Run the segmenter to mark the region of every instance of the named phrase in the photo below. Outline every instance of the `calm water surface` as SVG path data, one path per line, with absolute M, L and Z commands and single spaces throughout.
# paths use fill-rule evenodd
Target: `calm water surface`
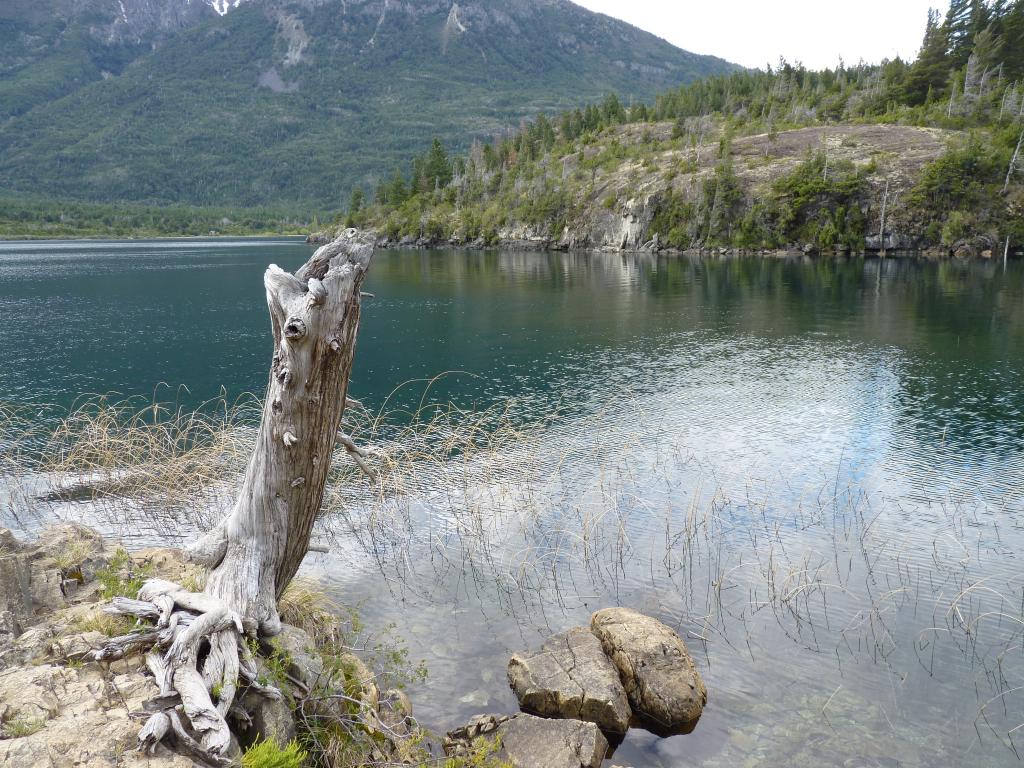
M 658 615 L 686 636 L 709 688 L 708 710 L 692 734 L 662 740 L 637 729 L 616 749 L 615 763 L 636 766 L 907 766 L 1018 765 L 1024 736 L 1024 587 L 1024 267 L 901 260 L 698 260 L 629 255 L 378 252 L 370 279 L 351 393 L 377 409 L 399 384 L 448 372 L 427 395 L 469 409 L 504 408 L 518 424 L 551 415 L 550 422 L 493 453 L 434 469 L 404 497 L 375 506 L 357 494 L 326 524 L 334 554 L 311 556 L 306 567 L 378 628 L 394 621 L 431 679 L 412 693 L 424 724 L 442 731 L 479 712 L 516 709 L 503 672 L 509 654 L 583 621 L 598 607 L 620 603 Z M 271 351 L 261 275 L 270 261 L 293 270 L 311 251 L 298 241 L 214 241 L 109 243 L 0 243 L 0 391 L 5 402 L 71 404 L 80 394 L 113 392 L 197 403 L 217 395 L 262 392 Z M 110 530 L 137 544 L 188 536 L 187 525 L 158 532 L 107 519 Z M 393 394 L 390 405 L 416 406 L 425 386 L 413 383 Z M 87 512 L 62 504 L 45 515 L 74 518 Z M 27 527 L 4 504 L 0 524 Z

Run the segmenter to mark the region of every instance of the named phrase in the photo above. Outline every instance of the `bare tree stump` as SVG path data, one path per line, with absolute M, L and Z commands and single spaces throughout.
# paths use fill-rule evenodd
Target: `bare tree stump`
M 181 750 L 210 765 L 226 765 L 231 739 L 226 717 L 231 713 L 238 685 L 245 685 L 273 698 L 281 693 L 257 682 L 256 665 L 243 634 L 275 635 L 282 629 L 276 604 L 310 548 L 310 533 L 321 507 L 333 450 L 337 441 L 354 354 L 361 304 L 360 287 L 375 249 L 372 235 L 348 229 L 336 240 L 320 249 L 293 275 L 271 264 L 264 277 L 274 343 L 274 354 L 259 433 L 235 506 L 226 518 L 189 550 L 190 558 L 211 568 L 204 593 L 192 593 L 173 583 L 150 579 L 139 592 L 139 599 L 115 601 L 110 611 L 154 619 L 156 625 L 113 640 L 93 655 L 98 660 L 119 658 L 131 649 L 147 643 L 163 650 L 150 652 L 146 661 L 160 688 L 160 696 L 151 703 L 152 714 L 140 733 L 140 749 L 153 749 L 164 737 L 171 737 Z

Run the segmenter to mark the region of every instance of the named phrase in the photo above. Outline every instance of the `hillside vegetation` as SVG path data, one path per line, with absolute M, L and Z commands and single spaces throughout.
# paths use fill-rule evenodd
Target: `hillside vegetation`
M 411 170 L 377 186 L 370 205 L 358 191 L 344 223 L 378 227 L 389 240 L 424 244 L 442 242 L 570 247 L 777 248 L 791 245 L 860 250 L 867 248 L 942 248 L 978 253 L 1024 242 L 1024 196 L 1016 171 L 1024 110 L 1024 0 L 1010 4 L 955 0 L 945 18 L 930 13 L 921 52 L 916 60 L 813 71 L 783 62 L 774 70 L 715 77 L 661 94 L 651 103 L 628 108 L 615 98 L 550 119 L 542 115 L 513 134 L 487 144 L 475 143 L 467 156 L 450 159 L 438 143 L 414 161 Z
M 158 237 L 191 237 L 217 235 L 243 236 L 258 235 L 300 235 L 320 226 L 317 217 L 305 211 L 294 211 L 286 209 L 171 206 L 151 206 L 135 204 L 108 205 L 75 201 L 59 201 L 19 196 L 9 197 L 0 195 L 0 235 L 11 238 L 68 238 L 108 237 L 125 238 Z
M 371 185 L 436 135 L 452 146 L 467 148 L 472 137 L 498 134 L 538 111 L 563 109 L 614 91 L 641 101 L 668 87 L 736 68 L 720 59 L 690 54 L 624 23 L 585 10 L 565 0 L 388 0 L 248 0 L 222 17 L 202 3 L 179 0 L 46 0 L 41 3 L 16 0 L 0 9 L 0 187 L 11 193 L 111 204 L 120 201 L 165 205 L 304 207 L 311 212 L 339 209 L 357 184 Z

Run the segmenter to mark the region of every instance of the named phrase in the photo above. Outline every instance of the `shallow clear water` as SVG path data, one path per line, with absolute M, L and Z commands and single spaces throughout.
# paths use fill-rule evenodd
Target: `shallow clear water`
M 326 525 L 334 554 L 311 556 L 306 567 L 376 627 L 393 621 L 431 677 L 412 694 L 424 724 L 442 731 L 479 712 L 515 710 L 503 671 L 508 655 L 586 619 L 595 608 L 618 603 L 659 615 L 687 638 L 709 688 L 708 708 L 693 734 L 664 739 L 632 730 L 614 757 L 622 765 L 957 766 L 1018 764 L 1024 724 L 1021 555 L 1024 548 L 1024 266 L 885 260 L 697 260 L 629 255 L 380 252 L 370 279 L 351 393 L 377 409 L 400 383 L 453 371 L 432 386 L 426 398 L 471 408 L 506 407 L 517 423 L 552 415 L 551 421 L 491 453 L 424 469 L 413 491 L 375 506 L 355 491 Z M 86 391 L 151 396 L 159 381 L 170 385 L 158 395 L 198 403 L 219 393 L 261 392 L 271 351 L 260 275 L 269 261 L 294 269 L 310 251 L 297 241 L 0 244 L 0 389 L 8 402 L 69 402 Z M 189 528 L 157 529 L 110 516 L 106 526 L 137 544 L 184 537 Z M 425 389 L 414 382 L 391 396 L 390 406 L 416 407 Z M 90 515 L 89 511 L 62 504 L 50 515 Z

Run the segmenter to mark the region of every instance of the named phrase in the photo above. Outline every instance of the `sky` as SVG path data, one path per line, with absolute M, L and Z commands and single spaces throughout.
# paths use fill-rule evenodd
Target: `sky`
M 840 57 L 848 64 L 856 64 L 860 59 L 872 64 L 899 55 L 906 59 L 915 57 L 922 42 L 929 7 L 939 7 L 944 15 L 948 0 L 859 0 L 855 2 L 831 0 L 641 0 L 574 0 L 578 5 L 621 19 L 664 38 L 678 47 L 697 53 L 714 55 L 745 66 L 763 68 L 770 63 L 774 66 L 782 55 L 791 63 L 801 62 L 811 69 L 836 66 Z

